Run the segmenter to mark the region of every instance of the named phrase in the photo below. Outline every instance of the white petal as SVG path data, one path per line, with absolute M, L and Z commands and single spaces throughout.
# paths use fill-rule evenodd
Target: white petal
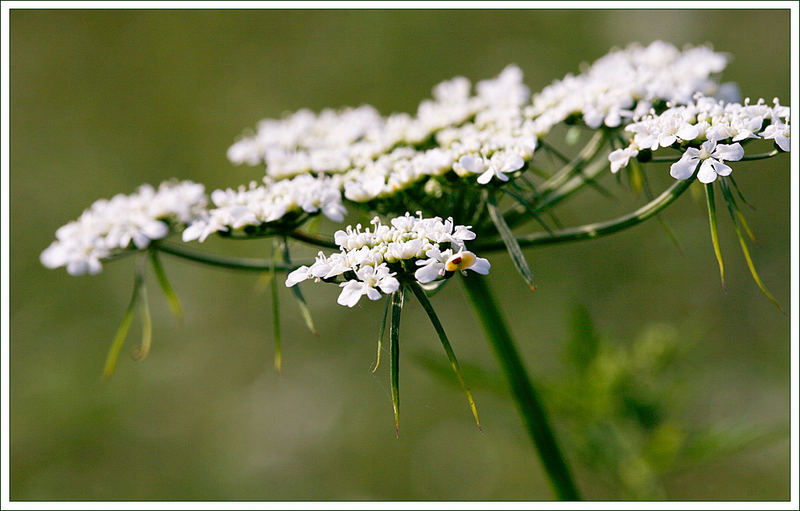
M 472 173 L 479 173 L 483 169 L 483 165 L 481 165 L 481 162 L 472 156 L 468 155 L 465 155 L 460 158 L 458 162 L 463 168 Z
M 488 274 L 491 266 L 488 260 L 484 258 L 477 257 L 473 263 L 468 269 L 484 275 Z
M 483 173 L 477 178 L 477 182 L 480 184 L 485 184 L 489 183 L 492 178 L 494 174 L 493 169 L 488 169 L 490 170 L 487 170 Z
M 300 282 L 307 280 L 310 276 L 309 267 L 304 265 L 300 267 L 288 274 L 287 278 L 285 283 L 286 287 L 291 287 L 295 285 Z
M 393 277 L 386 277 L 380 281 L 379 287 L 383 293 L 387 294 L 387 295 L 392 293 L 398 290 L 400 285 L 398 280 Z
M 699 160 L 690 156 L 688 150 L 678 162 L 673 163 L 670 168 L 670 175 L 676 179 L 683 180 L 689 179 L 693 174 Z
M 417 269 L 414 274 L 417 281 L 421 283 L 428 283 L 434 281 L 440 276 L 440 272 L 444 269 L 444 264 L 432 259 L 430 263 Z
M 699 136 L 699 129 L 694 125 L 688 124 L 681 127 L 677 132 L 677 136 L 684 140 L 693 140 Z
M 717 174 L 721 176 L 725 176 L 730 175 L 732 171 L 731 167 L 719 161 L 713 159 L 709 159 L 714 170 Z
M 711 183 L 716 180 L 717 174 L 714 170 L 712 163 L 713 159 L 708 159 L 703 161 L 697 174 L 697 177 L 699 181 L 705 184 Z
M 381 295 L 381 293 L 377 290 L 376 289 L 371 287 L 365 286 L 366 287 L 366 291 L 367 297 L 371 300 L 376 300 L 380 299 Z
M 741 160 L 744 155 L 744 150 L 740 144 L 737 143 L 728 145 L 724 144 L 717 145 L 712 155 L 715 158 L 726 161 L 736 161 Z
M 789 152 L 790 150 L 790 141 L 789 137 L 787 137 L 779 135 L 775 137 L 775 141 L 781 150 L 785 152 Z
M 364 293 L 363 290 L 363 283 L 353 280 L 340 284 L 343 288 L 337 300 L 337 303 L 344 306 L 352 307 L 356 305 Z

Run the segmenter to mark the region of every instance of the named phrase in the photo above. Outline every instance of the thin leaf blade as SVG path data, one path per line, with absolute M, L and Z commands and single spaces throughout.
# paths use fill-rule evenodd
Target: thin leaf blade
M 151 264 L 152 267 L 157 280 L 167 300 L 173 315 L 179 319 L 183 319 L 183 310 L 179 299 L 168 279 L 162 264 L 156 250 L 150 248 L 149 252 Z
M 377 352 L 376 361 L 374 366 L 370 372 L 375 373 L 379 366 L 381 361 L 382 347 L 382 341 L 385 331 L 386 324 L 389 311 L 391 298 L 387 297 L 385 301 L 385 305 L 379 330 L 377 344 Z
M 305 324 L 312 334 L 319 336 L 319 334 L 314 324 L 310 309 L 301 291 L 299 286 L 295 285 L 290 288 L 297 304 L 299 308 Z M 288 245 L 288 240 L 284 239 L 282 244 L 283 246 L 283 257 L 286 268 L 287 276 L 292 270 L 292 265 Z
M 499 210 L 495 194 L 489 194 L 487 208 L 491 219 L 498 231 L 504 244 L 506 247 L 516 268 L 527 284 L 533 290 L 535 290 L 534 276 L 528 264 L 516 239 Z
M 107 355 L 102 373 L 102 378 L 107 379 L 113 374 L 123 345 L 133 320 L 135 307 L 138 300 L 141 284 L 141 276 L 137 273 L 131 298 L 121 323 L 117 330 L 113 339 Z
M 441 323 L 432 305 L 425 294 L 424 290 L 416 283 L 412 281 L 409 285 L 428 316 L 435 330 L 446 353 L 451 366 L 468 401 L 470 409 L 472 413 L 478 428 L 482 430 L 473 396 L 464 378 L 458 361 Z
M 721 281 L 723 289 L 726 289 L 724 271 L 724 266 L 719 241 L 714 194 L 713 184 L 705 184 L 706 199 L 709 218 L 709 223 L 713 246 L 718 263 Z
M 391 302 L 392 310 L 390 332 L 390 348 L 391 356 L 390 379 L 393 409 L 396 429 L 396 435 L 399 439 L 399 330 L 404 298 L 404 289 L 402 288 L 393 293 L 391 297 Z

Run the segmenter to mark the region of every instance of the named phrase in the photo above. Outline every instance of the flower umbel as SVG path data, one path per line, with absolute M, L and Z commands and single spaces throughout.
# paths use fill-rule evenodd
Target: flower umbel
M 300 267 L 290 273 L 285 286 L 290 287 L 307 279 L 330 280 L 343 275 L 342 290 L 337 303 L 353 308 L 365 294 L 370 300 L 378 300 L 382 294 L 389 295 L 398 290 L 403 280 L 427 284 L 443 279 L 458 271 L 466 274 L 466 269 L 486 275 L 491 267 L 489 261 L 467 250 L 464 242 L 476 238 L 469 226 L 454 225 L 451 217 L 444 221 L 439 217 L 423 218 L 420 212 L 417 217 L 406 214 L 391 220 L 389 225 L 383 224 L 377 216 L 371 222 L 372 228 L 363 229 L 360 224 L 354 228 L 350 226 L 335 233 L 334 240 L 342 251 L 326 256 L 320 251 L 314 264 Z

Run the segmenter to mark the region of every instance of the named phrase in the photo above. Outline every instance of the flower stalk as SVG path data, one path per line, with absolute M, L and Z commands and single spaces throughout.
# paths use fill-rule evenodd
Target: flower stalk
M 461 279 L 470 302 L 488 341 L 509 383 L 513 396 L 524 422 L 528 434 L 536 449 L 550 483 L 558 499 L 575 501 L 580 499 L 578 490 L 552 428 L 545 408 L 541 398 L 526 370 L 512 339 L 510 332 L 485 278 L 471 274 L 468 278 Z

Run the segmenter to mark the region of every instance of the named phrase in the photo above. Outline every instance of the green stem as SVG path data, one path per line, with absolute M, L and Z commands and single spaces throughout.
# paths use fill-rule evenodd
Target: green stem
M 178 257 L 212 266 L 241 270 L 258 271 L 286 270 L 285 266 L 273 263 L 272 261 L 264 259 L 248 258 L 214 255 L 162 242 L 152 244 L 153 249 Z
M 520 356 L 514 344 L 500 309 L 495 301 L 485 278 L 475 275 L 462 279 L 468 296 L 488 340 L 510 384 L 513 395 L 524 421 L 529 435 L 536 448 L 543 466 L 557 497 L 562 500 L 580 500 L 578 491 L 552 429 L 545 409 L 540 397 L 526 371 Z
M 677 181 L 660 195 L 650 202 L 633 212 L 612 220 L 559 230 L 552 233 L 538 232 L 518 237 L 517 241 L 520 247 L 524 247 L 545 245 L 596 238 L 614 233 L 640 223 L 658 213 L 680 196 L 693 183 L 694 177 L 687 180 Z M 483 251 L 505 250 L 505 245 L 502 240 L 483 243 L 474 243 L 474 249 Z
M 294 230 L 288 232 L 276 231 L 272 231 L 252 233 L 235 233 L 225 234 L 221 237 L 225 239 L 238 240 L 252 240 L 278 236 L 291 238 L 308 244 L 325 248 L 329 248 L 338 249 L 339 247 L 332 241 L 327 240 L 319 236 L 310 233 L 306 233 L 299 230 Z

